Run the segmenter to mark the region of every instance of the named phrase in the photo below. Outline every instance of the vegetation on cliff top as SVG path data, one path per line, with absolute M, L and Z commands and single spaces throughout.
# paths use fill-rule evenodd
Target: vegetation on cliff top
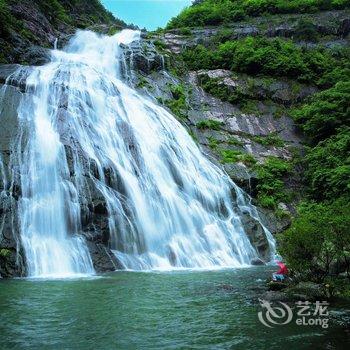
M 198 1 L 193 5 L 185 9 L 177 16 L 172 19 L 168 24 L 167 29 L 171 29 L 185 27 L 208 26 L 224 24 L 232 22 L 239 21 L 252 17 L 269 14 L 311 13 L 320 11 L 349 8 L 350 4 L 349 0 L 260 0 L 205 0 Z

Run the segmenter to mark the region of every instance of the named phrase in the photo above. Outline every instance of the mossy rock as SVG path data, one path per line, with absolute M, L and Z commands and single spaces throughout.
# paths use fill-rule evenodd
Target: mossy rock
M 284 289 L 288 287 L 288 284 L 283 282 L 271 281 L 270 280 L 267 284 L 269 290 L 274 291 L 279 291 Z
M 296 285 L 289 287 L 285 290 L 288 296 L 295 300 L 307 300 L 311 301 L 320 300 L 325 300 L 329 297 L 326 289 L 323 285 L 314 283 L 315 282 L 301 282 Z

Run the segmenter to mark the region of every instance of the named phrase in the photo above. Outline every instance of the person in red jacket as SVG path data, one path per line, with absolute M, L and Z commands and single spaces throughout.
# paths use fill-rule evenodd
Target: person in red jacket
M 283 262 L 279 261 L 277 261 L 277 263 L 280 268 L 276 273 L 273 273 L 272 277 L 273 281 L 283 281 L 286 277 L 288 275 L 288 271 L 287 267 Z

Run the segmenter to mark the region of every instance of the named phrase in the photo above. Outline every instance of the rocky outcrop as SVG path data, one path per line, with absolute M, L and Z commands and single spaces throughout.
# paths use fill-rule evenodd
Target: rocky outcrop
M 263 228 L 259 221 L 251 217 L 248 212 L 243 212 L 241 216 L 241 220 L 244 227 L 246 233 L 252 245 L 256 250 L 260 259 L 264 262 L 270 261 L 271 255 L 269 243 Z M 255 265 L 259 265 L 258 260 L 253 261 Z
M 21 245 L 19 231 L 19 225 L 17 215 L 17 201 L 19 193 L 19 188 L 15 182 L 9 183 L 8 165 L 10 158 L 10 146 L 14 139 L 18 130 L 18 123 L 16 109 L 22 94 L 18 88 L 10 86 L 4 86 L 0 84 L 0 120 L 1 124 L 0 131 L 0 277 L 25 276 L 25 264 L 24 253 Z
M 153 43 L 150 41 L 133 42 L 130 47 L 124 47 L 125 51 L 125 56 L 129 67 L 135 71 L 141 73 L 148 75 L 153 71 L 160 71 L 164 69 L 166 65 L 167 55 L 160 54 Z
M 1 65 L 0 70 L 0 82 L 7 82 L 7 85 L 0 85 L 0 120 L 1 124 L 0 133 L 0 277 L 16 277 L 25 276 L 26 268 L 24 252 L 22 247 L 17 213 L 18 201 L 20 194 L 20 185 L 17 170 L 18 164 L 11 164 L 14 144 L 19 134 L 20 125 L 18 119 L 17 109 L 25 94 L 30 94 L 30 86 L 26 86 L 25 79 L 32 69 L 18 65 Z M 98 192 L 93 184 L 91 176 L 99 176 L 91 160 L 87 159 L 81 150 L 72 148 L 74 144 L 69 143 L 70 138 L 65 139 L 64 125 L 67 120 L 63 119 L 60 127 L 62 132 L 62 141 L 66 144 L 67 160 L 73 182 L 74 180 L 73 152 L 78 152 L 81 161 L 84 165 L 86 178 L 82 192 L 87 194 L 80 198 L 82 223 L 80 235 L 85 238 L 96 272 L 113 271 L 124 268 L 108 246 L 110 235 L 108 221 L 108 214 L 105 202 L 102 195 Z M 12 169 L 12 174 L 7 173 Z

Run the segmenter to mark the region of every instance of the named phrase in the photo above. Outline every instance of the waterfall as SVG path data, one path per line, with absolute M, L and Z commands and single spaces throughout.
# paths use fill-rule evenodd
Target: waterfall
M 239 189 L 222 170 L 205 157 L 185 129 L 169 112 L 135 90 L 128 83 L 123 48 L 141 37 L 138 31 L 125 30 L 112 36 L 102 36 L 89 31 L 78 31 L 63 50 L 53 50 L 51 63 L 32 69 L 25 84 L 32 90 L 22 100 L 18 110 L 21 131 L 15 146 L 20 168 L 21 197 L 19 203 L 22 242 L 31 276 L 62 276 L 93 273 L 92 263 L 86 243 L 81 234 L 82 228 L 81 207 L 87 206 L 95 191 L 103 198 L 108 212 L 110 237 L 109 245 L 126 269 L 192 268 L 235 267 L 247 265 L 258 254 L 246 235 L 239 214 L 241 208 L 248 210 L 258 220 L 256 211 Z M 273 249 L 273 237 L 265 229 Z

